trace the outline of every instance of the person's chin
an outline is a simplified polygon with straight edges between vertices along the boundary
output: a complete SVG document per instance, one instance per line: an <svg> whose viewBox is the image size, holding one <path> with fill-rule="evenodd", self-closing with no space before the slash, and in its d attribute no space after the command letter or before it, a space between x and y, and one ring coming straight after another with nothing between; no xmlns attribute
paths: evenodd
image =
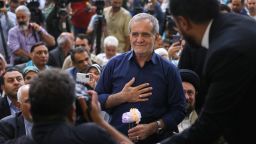
<svg viewBox="0 0 256 144"><path fill-rule="evenodd" d="M28 30L28 26L26 25L21 25L23 26L19 26L19 28L21 31L25 31Z"/></svg>

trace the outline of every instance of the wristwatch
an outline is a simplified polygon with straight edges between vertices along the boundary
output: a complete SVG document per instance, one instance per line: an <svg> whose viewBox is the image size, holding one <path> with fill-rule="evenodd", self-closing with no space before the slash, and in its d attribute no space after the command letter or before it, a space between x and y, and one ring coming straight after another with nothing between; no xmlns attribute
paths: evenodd
<svg viewBox="0 0 256 144"><path fill-rule="evenodd" d="M157 134L160 134L162 132L161 121L159 119L157 122L156 120L157 126Z"/></svg>

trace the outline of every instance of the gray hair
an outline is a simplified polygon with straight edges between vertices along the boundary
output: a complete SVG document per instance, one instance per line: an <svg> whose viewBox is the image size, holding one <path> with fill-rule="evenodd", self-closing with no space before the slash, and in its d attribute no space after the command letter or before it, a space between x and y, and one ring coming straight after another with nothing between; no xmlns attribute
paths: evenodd
<svg viewBox="0 0 256 144"><path fill-rule="evenodd" d="M17 101L20 103L22 103L22 92L25 90L29 89L30 85L28 84L24 84L26 85L22 85L18 90L17 95Z"/></svg>
<svg viewBox="0 0 256 144"><path fill-rule="evenodd" d="M154 35L159 33L159 23L157 19L153 16L149 14L145 13L140 13L136 15L132 17L132 18L129 23L128 28L129 34L131 31L131 26L134 22L143 20L147 19L152 23L153 27L152 32Z"/></svg>
<svg viewBox="0 0 256 144"><path fill-rule="evenodd" d="M71 33L65 32L61 33L61 34L57 39L57 43L59 47L61 47L67 42L71 39L73 38L74 40L74 38Z"/></svg>
<svg viewBox="0 0 256 144"><path fill-rule="evenodd" d="M119 43L118 39L114 36L107 36L104 40L104 47L109 46L119 47L118 46Z"/></svg>
<svg viewBox="0 0 256 144"><path fill-rule="evenodd" d="M26 15L30 17L31 13L29 9L25 6L23 5L21 5L17 7L15 11L15 13L20 12L18 11L22 11L26 13Z"/></svg>

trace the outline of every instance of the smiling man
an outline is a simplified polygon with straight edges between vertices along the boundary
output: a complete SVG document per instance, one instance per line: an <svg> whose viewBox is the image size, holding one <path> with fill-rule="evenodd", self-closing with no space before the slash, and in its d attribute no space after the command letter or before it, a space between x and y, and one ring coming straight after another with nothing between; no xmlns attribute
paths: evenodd
<svg viewBox="0 0 256 144"><path fill-rule="evenodd" d="M110 123L120 131L128 136L133 141L137 143L155 143L164 138L172 132L177 130L177 126L185 116L185 99L182 87L180 76L175 66L162 58L154 52L154 47L159 31L159 25L157 19L153 16L145 13L141 13L134 16L129 23L129 36L132 50L126 53L114 57L108 62L103 71L99 81L96 87L102 107L109 112L112 116ZM122 123L122 114L130 110L132 108L136 108L140 111L142 116L141 121L138 125L130 126L131 124Z"/></svg>

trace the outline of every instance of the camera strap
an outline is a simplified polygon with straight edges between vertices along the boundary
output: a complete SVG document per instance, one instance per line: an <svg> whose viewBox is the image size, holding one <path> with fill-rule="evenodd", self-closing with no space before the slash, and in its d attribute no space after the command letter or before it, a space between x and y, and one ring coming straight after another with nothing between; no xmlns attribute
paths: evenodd
<svg viewBox="0 0 256 144"><path fill-rule="evenodd" d="M2 43L4 50L6 60L9 61L9 57L7 49L7 45L5 41L3 30L2 25L0 20L0 29L1 35Z"/></svg>
<svg viewBox="0 0 256 144"><path fill-rule="evenodd" d="M36 33L33 27L32 29L32 33L37 44L38 40L39 41L36 35Z"/></svg>

